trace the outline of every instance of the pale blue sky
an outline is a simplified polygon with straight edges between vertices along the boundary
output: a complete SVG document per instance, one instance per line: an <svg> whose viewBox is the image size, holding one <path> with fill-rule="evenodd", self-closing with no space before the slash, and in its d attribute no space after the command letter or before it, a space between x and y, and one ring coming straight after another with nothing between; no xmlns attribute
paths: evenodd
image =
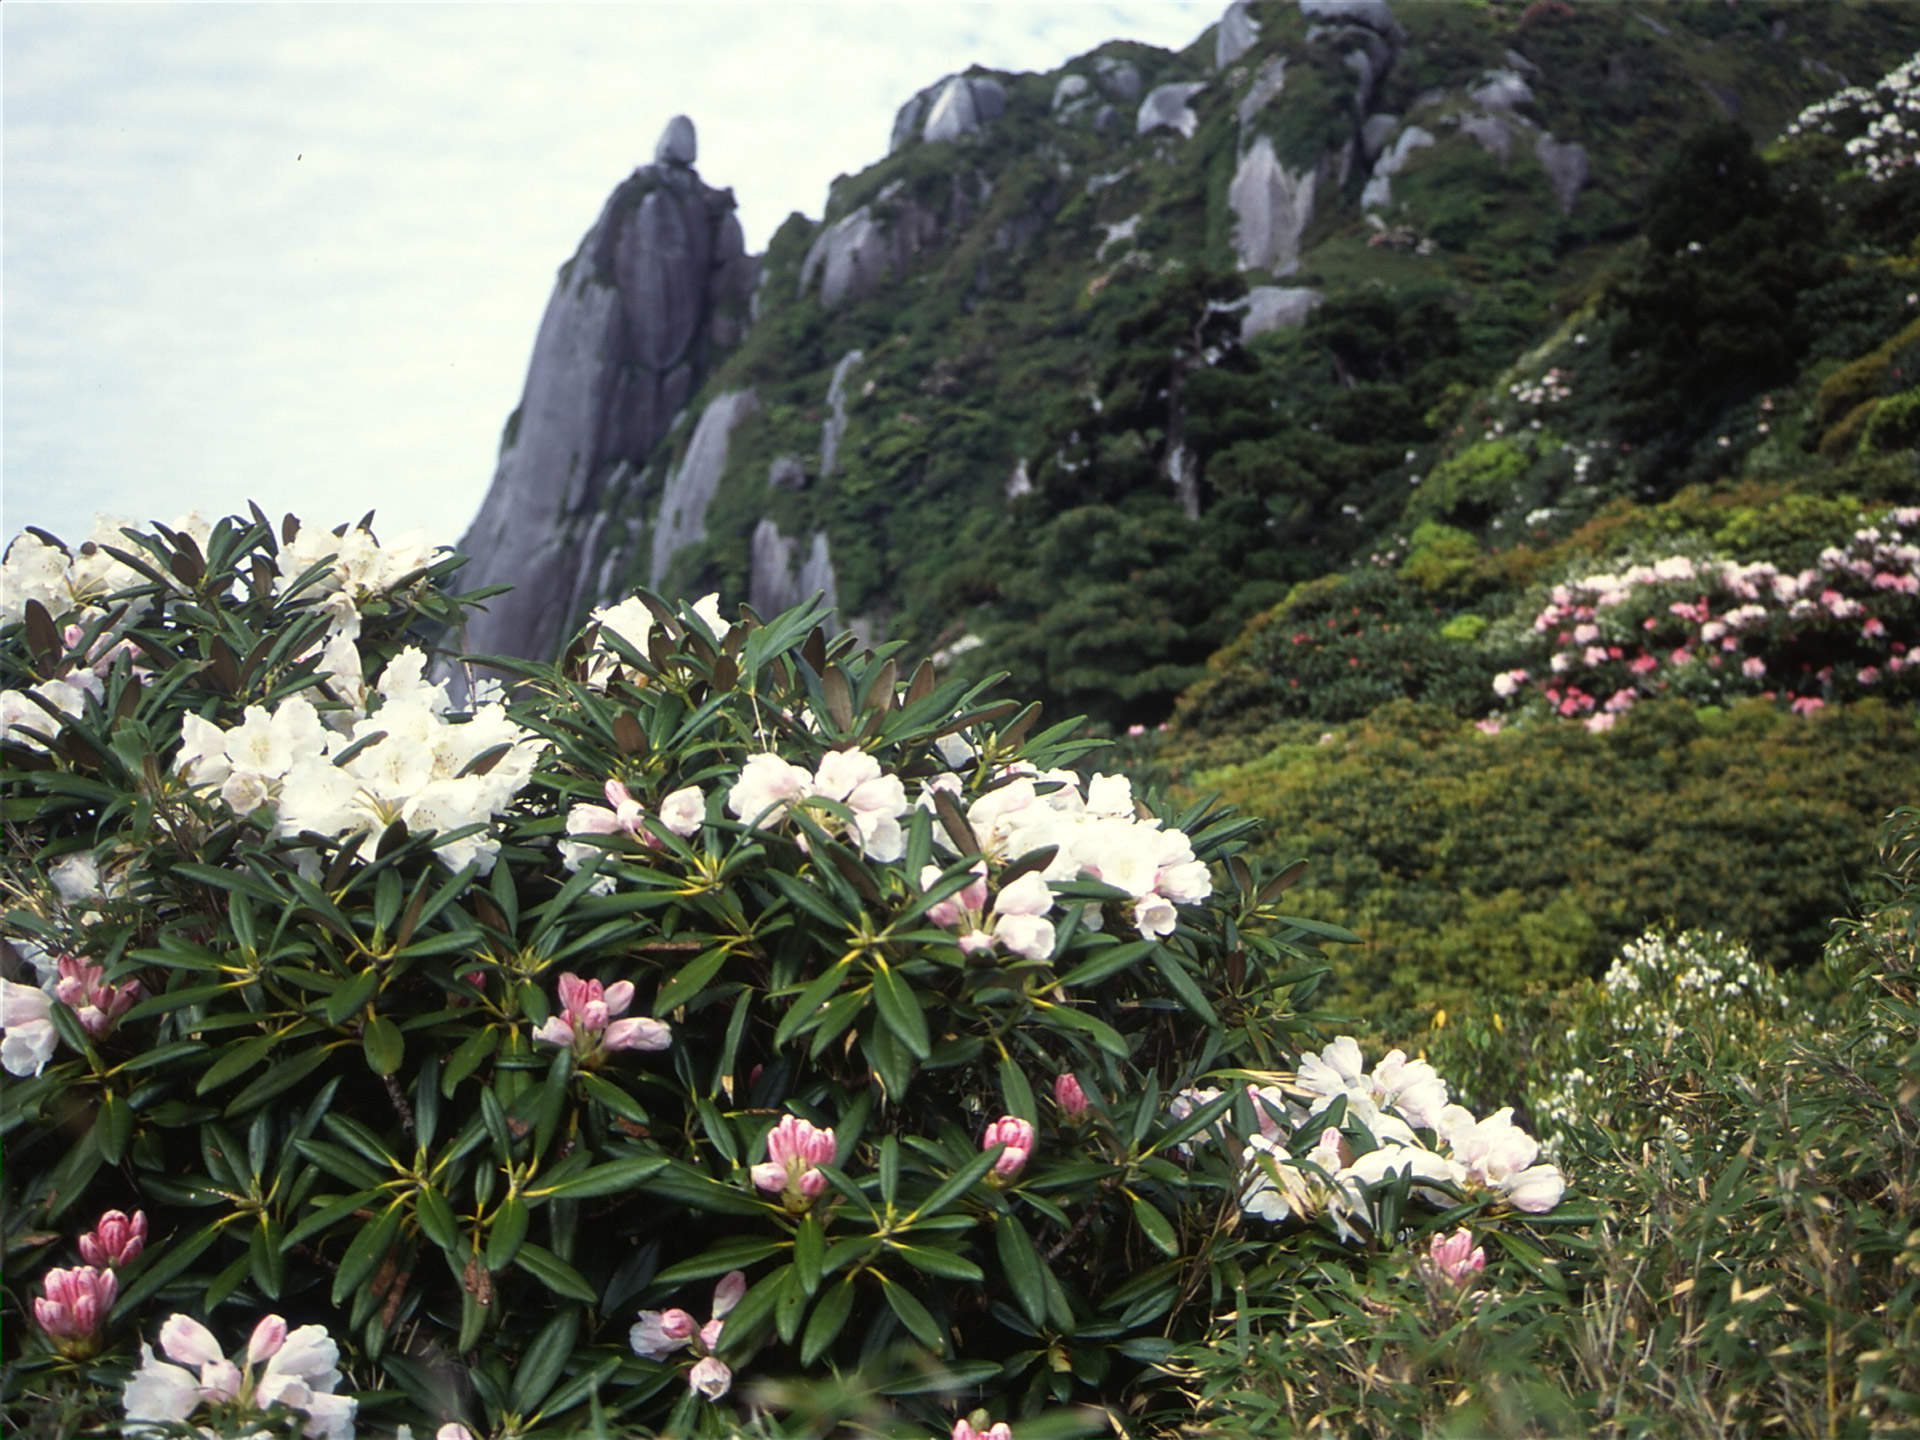
<svg viewBox="0 0 1920 1440"><path fill-rule="evenodd" d="M332 524L378 507L383 534L417 527L449 544L463 531L490 480L500 427L518 399L535 330L554 278L614 185L650 154L667 118L685 112L697 122L702 176L735 191L753 250L795 209L818 217L830 179L882 157L895 108L917 89L970 64L1046 71L1112 37L1183 48L1219 15L1219 3L924 3L508 5L74 5L7 2L0 10L4 68L4 531L34 524L77 538L97 509L166 520L185 510L292 509Z"/></svg>

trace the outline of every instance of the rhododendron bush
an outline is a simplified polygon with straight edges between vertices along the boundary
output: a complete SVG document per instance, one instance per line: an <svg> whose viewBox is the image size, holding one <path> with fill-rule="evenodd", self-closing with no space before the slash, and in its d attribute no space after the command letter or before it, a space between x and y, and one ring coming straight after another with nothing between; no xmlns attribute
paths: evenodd
<svg viewBox="0 0 1920 1440"><path fill-rule="evenodd" d="M1506 1112L1475 1118L1425 1062L1312 1039L1300 1014L1343 931L1281 911L1299 867L1263 876L1239 854L1256 824L1203 802L1179 811L1084 762L1092 745L971 683L827 636L817 607L766 619L641 595L598 614L557 665L459 662L455 558L353 527L252 520L101 530L76 549L30 534L8 551L4 612L8 971L2 986L8 1406L53 1405L107 1433L216 1433L572 1435L591 1423L722 1434L805 1377L840 1376L914 1433L992 1434L1051 1405L1096 1402L1171 1425L1185 1405L1167 1361L1292 1253L1419 1252L1458 1290L1485 1262L1472 1234L1552 1235L1565 1182Z"/></svg>

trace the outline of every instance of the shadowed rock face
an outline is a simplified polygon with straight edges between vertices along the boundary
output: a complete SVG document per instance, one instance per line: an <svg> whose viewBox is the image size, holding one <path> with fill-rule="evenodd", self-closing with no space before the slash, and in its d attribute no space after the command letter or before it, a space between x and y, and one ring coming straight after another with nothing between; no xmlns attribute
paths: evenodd
<svg viewBox="0 0 1920 1440"><path fill-rule="evenodd" d="M503 582L516 587L468 619L466 643L473 650L538 658L549 655L588 597L583 580L593 565L599 502L617 475L640 469L706 371L716 351L736 342L757 265L745 251L731 191L709 187L694 170L695 136L691 121L677 116L659 139L655 163L641 167L615 190L571 261L563 267L538 332L521 404L506 426L494 481L460 547L470 558L460 578L467 588Z"/></svg>

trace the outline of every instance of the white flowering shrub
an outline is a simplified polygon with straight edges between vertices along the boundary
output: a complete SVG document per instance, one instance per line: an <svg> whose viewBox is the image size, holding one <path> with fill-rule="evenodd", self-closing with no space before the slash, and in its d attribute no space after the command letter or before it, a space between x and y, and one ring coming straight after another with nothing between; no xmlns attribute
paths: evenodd
<svg viewBox="0 0 1920 1440"><path fill-rule="evenodd" d="M8 971L0 986L7 1301L8 1407L57 1398L103 1433L393 1435L403 1425L483 1438L577 1434L597 1416L635 1432L723 1434L792 1379L836 1375L919 1430L989 1434L1050 1404L1096 1399L1160 1423L1186 1404L1163 1362L1247 1284L1292 1285L1271 1256L1388 1250L1462 1224L1514 1235L1564 1223L1561 1177L1505 1112L1480 1120L1451 1103L1442 1077L1396 1053L1367 1071L1351 1038L1314 1054L1295 1010L1327 969L1317 946L1346 932L1280 911L1298 868L1263 877L1240 854L1255 823L1202 803L1175 811L1119 776L1070 769L1091 745L970 683L826 636L812 608L769 619L641 595L598 614L558 664L488 661L500 684L457 672L451 556L261 517L97 533L76 551L31 534L7 552L3 665Z"/></svg>
<svg viewBox="0 0 1920 1440"><path fill-rule="evenodd" d="M1764 695L1805 714L1841 697L1912 693L1920 637L1920 508L1905 506L1860 523L1845 546L1829 546L1805 569L1791 573L1765 561L1750 563L1680 554L1570 578L1551 587L1520 640L1537 658L1494 677L1493 692L1514 709L1533 708L1603 731L1640 700L1669 694L1702 703Z"/></svg>
<svg viewBox="0 0 1920 1440"><path fill-rule="evenodd" d="M1920 55L1915 56L1886 74L1871 87L1848 86L1802 110L1785 128L1783 139L1815 134L1835 136L1843 141L1845 151L1870 181L1883 182L1900 170L1912 166L1920 156Z"/></svg>

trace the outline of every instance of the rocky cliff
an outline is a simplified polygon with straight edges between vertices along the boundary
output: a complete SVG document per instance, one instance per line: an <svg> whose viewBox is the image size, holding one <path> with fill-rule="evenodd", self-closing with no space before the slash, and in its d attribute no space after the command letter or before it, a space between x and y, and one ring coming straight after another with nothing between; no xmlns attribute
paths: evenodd
<svg viewBox="0 0 1920 1440"><path fill-rule="evenodd" d="M562 268L539 329L521 403L506 424L494 481L460 548L470 557L462 578L471 587L501 583L514 586L468 623L467 644L474 650L536 657L551 652L568 621L595 594L600 577L582 560L602 552L610 500L657 446L713 365L742 335L756 267L745 251L732 193L705 185L696 171L696 128L684 115L668 123L652 160L616 188L572 259ZM703 504L683 506L685 532L698 534ZM724 434L720 435L718 463L725 464Z"/></svg>
<svg viewBox="0 0 1920 1440"><path fill-rule="evenodd" d="M520 585L474 645L539 654L590 606L636 583L770 607L826 590L858 631L972 668L1012 670L1023 689L1119 723L1153 723L1246 618L1330 567L1394 550L1396 529L1436 515L1510 537L1545 510L1569 525L1618 497L1669 493L1693 473L1668 450L1634 447L1632 461L1484 482L1449 509L1423 477L1454 474L1481 391L1581 315L1601 345L1610 280L1640 252L1649 177L1685 136L1732 113L1764 140L1806 102L1884 70L1920 44L1920 16L1899 7L1670 4L1655 19L1629 7L1293 0L1235 5L1182 53L1117 40L1047 76L975 71L940 79L902 105L885 159L835 183L819 221L793 216L756 263L742 256L724 196L701 185L670 131L659 159L622 186L560 280L487 505L469 538L471 579Z"/></svg>

